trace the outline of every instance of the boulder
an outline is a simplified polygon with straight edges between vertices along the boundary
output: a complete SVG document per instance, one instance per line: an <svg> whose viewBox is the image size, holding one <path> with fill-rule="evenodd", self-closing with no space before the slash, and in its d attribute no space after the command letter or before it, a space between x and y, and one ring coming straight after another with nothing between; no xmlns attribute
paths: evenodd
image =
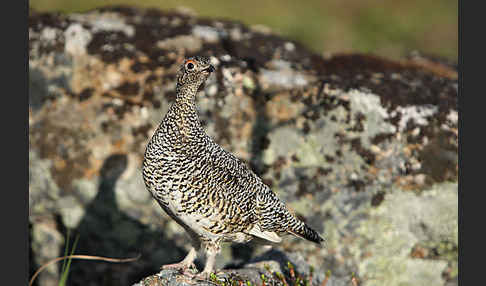
<svg viewBox="0 0 486 286"><path fill-rule="evenodd" d="M289 39L285 39L261 27L250 27L228 20L201 18L185 11L165 11L124 7L106 7L79 14L29 13L29 205L31 274L47 260L63 255L68 231L80 238L74 253L119 258L142 256L135 262L122 264L73 260L68 285L165 285L163 281L173 280L170 285L183 285L185 277L171 271L159 271L160 266L181 260L189 248L189 240L184 231L161 210L144 187L141 174L141 164L146 144L174 99L175 75L183 59L195 55L210 56L216 70L197 96L200 118L208 134L226 149L247 163L295 213L324 236L327 242L323 248L289 235L280 245L266 246L256 243L224 246L215 266L225 270L215 278L262 284L262 274L268 279L292 281L288 261L295 267L295 273L313 284L350 285L352 279L362 285L457 285L458 225L457 221L458 169L458 66L447 61L415 53L399 61L368 54L340 54L324 57ZM51 266L37 280L38 285L55 285L60 268ZM202 256L197 262L199 268L204 261Z"/></svg>

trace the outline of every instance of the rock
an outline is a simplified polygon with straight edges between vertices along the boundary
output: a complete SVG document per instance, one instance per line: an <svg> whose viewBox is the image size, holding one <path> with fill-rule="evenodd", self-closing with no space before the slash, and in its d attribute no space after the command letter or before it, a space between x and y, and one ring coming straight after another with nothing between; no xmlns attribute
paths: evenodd
<svg viewBox="0 0 486 286"><path fill-rule="evenodd" d="M367 253L374 254L360 264L360 273L370 273L362 276L371 284L402 285L436 285L443 284L442 273L446 267L448 261L435 259L431 260L419 259L419 255L413 255L414 246L421 243L446 241L453 245L458 246L457 195L457 184L447 183L439 185L435 185L433 189L428 190L419 196L409 192L397 192L390 194L382 204L369 212L370 217L367 222L363 223L357 231L359 240L364 240L356 244L361 246L352 250L356 256L363 256ZM410 272L416 275L410 276Z"/></svg>
<svg viewBox="0 0 486 286"><path fill-rule="evenodd" d="M197 96L200 118L208 133L217 142L247 163L297 214L326 238L326 246L321 248L300 239L289 236L271 251L256 243L225 247L216 264L228 280L235 273L260 285L262 273L276 281L279 270L290 279L286 259L293 263L297 272L307 277L314 268L312 284L349 285L353 274L362 286L400 283L457 285L457 211L457 149L458 145L457 66L417 55L399 62L364 54L343 54L325 58L294 42L262 29L249 28L240 23L217 19L199 18L190 13L121 7L109 7L78 14L63 15L29 11L29 220L33 271L49 258L61 255L68 227L81 236L75 253L123 258L143 254L138 261L124 264L73 260L68 285L132 285L141 281L166 281L178 277L176 272L158 271L161 265L182 259L189 247L189 240L181 228L164 214L145 189L140 168L146 144L174 98L175 75L182 59L196 54L210 56L217 70ZM59 274L52 270L38 285L49 285ZM45 244L45 237L54 237L55 244ZM201 266L203 257L196 262Z"/></svg>
<svg viewBox="0 0 486 286"><path fill-rule="evenodd" d="M349 279L336 278L324 273L315 273L305 262L302 256L295 254L286 255L286 253L272 249L254 258L248 263L237 269L225 269L213 274L207 281L195 277L172 270L163 270L158 273L145 278L132 286L151 285L155 286L170 285L176 286L195 285L262 285L265 281L265 285L299 285L323 285L325 280L325 285L338 286L349 285Z"/></svg>
<svg viewBox="0 0 486 286"><path fill-rule="evenodd" d="M38 218L33 222L30 228L31 236L31 250L36 254L33 258L35 264L42 265L53 259L63 255L62 248L64 243L64 239L59 231L55 218L51 217L45 217L41 218ZM38 281L39 285L58 285L60 272L58 266L53 264L46 267L44 271L39 274ZM31 272L38 270L31 267Z"/></svg>

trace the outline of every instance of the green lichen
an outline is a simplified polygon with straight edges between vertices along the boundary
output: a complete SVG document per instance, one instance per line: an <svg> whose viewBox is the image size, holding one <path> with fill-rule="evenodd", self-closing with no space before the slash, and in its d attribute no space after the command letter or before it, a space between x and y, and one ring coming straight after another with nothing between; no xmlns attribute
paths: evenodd
<svg viewBox="0 0 486 286"><path fill-rule="evenodd" d="M363 273L363 277L369 285L438 285L443 284L442 274L448 264L457 261L457 250L452 243L443 243L443 241L454 241L457 230L457 184L442 184L435 186L420 196L413 193L396 190L388 195L386 200L378 207L369 211L370 218L363 222L357 231L359 237L351 251L360 262L358 272ZM434 245L444 260L438 259L430 260L413 258L410 254L413 247L418 243L430 243Z"/></svg>

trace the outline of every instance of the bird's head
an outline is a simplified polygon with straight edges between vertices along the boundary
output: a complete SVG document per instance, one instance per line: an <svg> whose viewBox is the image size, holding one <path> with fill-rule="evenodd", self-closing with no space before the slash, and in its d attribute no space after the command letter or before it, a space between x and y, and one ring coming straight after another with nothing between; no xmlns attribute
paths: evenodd
<svg viewBox="0 0 486 286"><path fill-rule="evenodd" d="M210 63L209 57L197 56L186 59L183 64L182 64L178 73L177 82L178 86L193 85L199 87L209 76L215 69Z"/></svg>

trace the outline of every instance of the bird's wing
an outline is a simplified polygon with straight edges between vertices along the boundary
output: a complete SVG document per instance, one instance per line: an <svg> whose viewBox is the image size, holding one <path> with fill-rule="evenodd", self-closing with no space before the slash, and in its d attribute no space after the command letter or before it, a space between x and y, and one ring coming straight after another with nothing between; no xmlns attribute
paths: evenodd
<svg viewBox="0 0 486 286"><path fill-rule="evenodd" d="M222 147L214 143L211 154L212 162L220 171L220 176L224 178L219 185L221 191L226 193L230 196L230 200L241 207L244 211L252 214L253 218L251 221L252 227L247 232L252 235L265 239L269 241L278 243L282 240L277 234L280 230L285 231L285 229L281 229L282 224L295 218L288 212L285 205L268 186L264 184L260 178L243 162L232 154L223 149Z"/></svg>
<svg viewBox="0 0 486 286"><path fill-rule="evenodd" d="M255 224L249 231L248 233L253 235L264 239L275 243L280 243L282 240L277 234L276 232L267 231L263 231L261 230L259 225L257 224Z"/></svg>

